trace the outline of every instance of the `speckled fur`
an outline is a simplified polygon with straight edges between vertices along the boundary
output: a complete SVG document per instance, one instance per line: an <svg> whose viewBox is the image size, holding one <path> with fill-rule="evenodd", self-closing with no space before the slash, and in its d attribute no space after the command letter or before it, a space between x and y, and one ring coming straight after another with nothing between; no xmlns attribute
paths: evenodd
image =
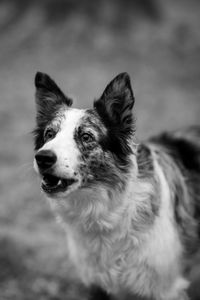
<svg viewBox="0 0 200 300"><path fill-rule="evenodd" d="M199 238L198 214L200 205L194 203L200 196L194 194L200 183L199 177L200 148L196 141L200 137L198 133L192 141L179 134L169 134L173 139L158 137L137 145L134 139L134 119L131 112L134 102L134 98L128 75L124 73L118 76L109 84L101 97L95 103L94 109L84 110L77 110L70 107L71 103L62 102L59 97L59 106L54 97L56 111L53 118L46 118L46 124L42 123L41 129L40 114L37 119L36 138L36 150L47 149L58 151L58 161L53 172L61 176L77 176L79 182L74 187L63 193L49 197L52 208L65 231L68 243L68 253L77 271L77 278L88 286L97 285L119 298L125 293L136 294L158 300L186 300L188 283L185 272L187 259L196 251ZM57 90L53 88L55 83L46 75L40 73L40 77L36 76L37 104L45 115L45 102L47 100L49 112L49 97L45 100L45 82L51 87L51 92L56 94ZM178 139L183 139L191 151L195 148L196 164L195 171L187 166L185 155L180 155L178 146L174 146ZM44 137L45 127L57 125L57 130L52 140L45 142ZM94 139L88 143L82 142L81 137L84 132L92 134ZM41 90L40 84L41 77L43 85ZM35 167L39 172L36 162ZM68 162L63 165L64 160ZM44 99L41 105L40 100Z"/></svg>

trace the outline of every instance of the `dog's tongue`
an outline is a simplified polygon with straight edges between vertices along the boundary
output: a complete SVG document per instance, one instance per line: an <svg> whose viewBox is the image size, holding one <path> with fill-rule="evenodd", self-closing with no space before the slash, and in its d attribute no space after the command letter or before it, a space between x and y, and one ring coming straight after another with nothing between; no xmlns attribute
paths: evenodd
<svg viewBox="0 0 200 300"><path fill-rule="evenodd" d="M53 187L58 185L60 179L58 177L48 174L44 176L43 179L46 185L49 186Z"/></svg>

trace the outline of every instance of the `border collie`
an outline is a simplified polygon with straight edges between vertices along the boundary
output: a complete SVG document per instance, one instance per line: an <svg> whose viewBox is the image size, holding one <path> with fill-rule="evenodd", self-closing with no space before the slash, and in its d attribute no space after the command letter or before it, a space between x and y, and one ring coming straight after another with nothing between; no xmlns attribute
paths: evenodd
<svg viewBox="0 0 200 300"><path fill-rule="evenodd" d="M52 208L65 230L69 255L77 271L77 278L87 286L97 285L111 295L121 298L124 292L158 300L186 300L189 282L186 275L187 263L198 248L200 229L197 218L200 214L200 126L170 133L165 133L138 144L135 138L135 121L132 111L135 102L129 75L122 72L108 84L101 97L94 101L94 106L90 109L80 109L72 108L72 100L68 98L48 75L38 72L35 78L37 114L36 120L34 168L41 178L41 187L49 200Z"/></svg>

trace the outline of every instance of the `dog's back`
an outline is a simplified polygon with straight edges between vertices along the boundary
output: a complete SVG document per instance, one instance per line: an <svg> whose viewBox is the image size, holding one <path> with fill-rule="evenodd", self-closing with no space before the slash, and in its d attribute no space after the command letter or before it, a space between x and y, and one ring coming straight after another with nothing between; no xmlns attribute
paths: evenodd
<svg viewBox="0 0 200 300"><path fill-rule="evenodd" d="M161 153L165 152L174 162L176 166L178 166L184 181L184 185L188 190L188 199L185 200L180 190L180 186L177 186L177 192L174 210L177 223L184 235L184 243L189 253L198 250L200 235L200 126L194 126L172 132L166 132L150 139L150 142L157 145L162 150Z"/></svg>

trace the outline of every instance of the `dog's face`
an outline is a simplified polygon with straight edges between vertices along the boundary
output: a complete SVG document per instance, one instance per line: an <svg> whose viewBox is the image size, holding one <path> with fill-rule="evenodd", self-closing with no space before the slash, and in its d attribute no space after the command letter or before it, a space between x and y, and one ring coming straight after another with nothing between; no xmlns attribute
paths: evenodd
<svg viewBox="0 0 200 300"><path fill-rule="evenodd" d="M123 188L123 174L128 174L132 150L130 143L134 133L134 122L132 114L132 109L134 102L134 98L130 83L129 76L125 73L120 74L108 85L100 98L94 102L94 108L85 110L72 108L72 100L65 96L58 86L48 75L41 73L37 73L35 78L37 113L35 135L35 147L36 153L34 163L35 170L39 173L42 179L42 190L50 197L57 198L66 196L75 190L93 187L98 184L111 188L119 187Z"/></svg>

